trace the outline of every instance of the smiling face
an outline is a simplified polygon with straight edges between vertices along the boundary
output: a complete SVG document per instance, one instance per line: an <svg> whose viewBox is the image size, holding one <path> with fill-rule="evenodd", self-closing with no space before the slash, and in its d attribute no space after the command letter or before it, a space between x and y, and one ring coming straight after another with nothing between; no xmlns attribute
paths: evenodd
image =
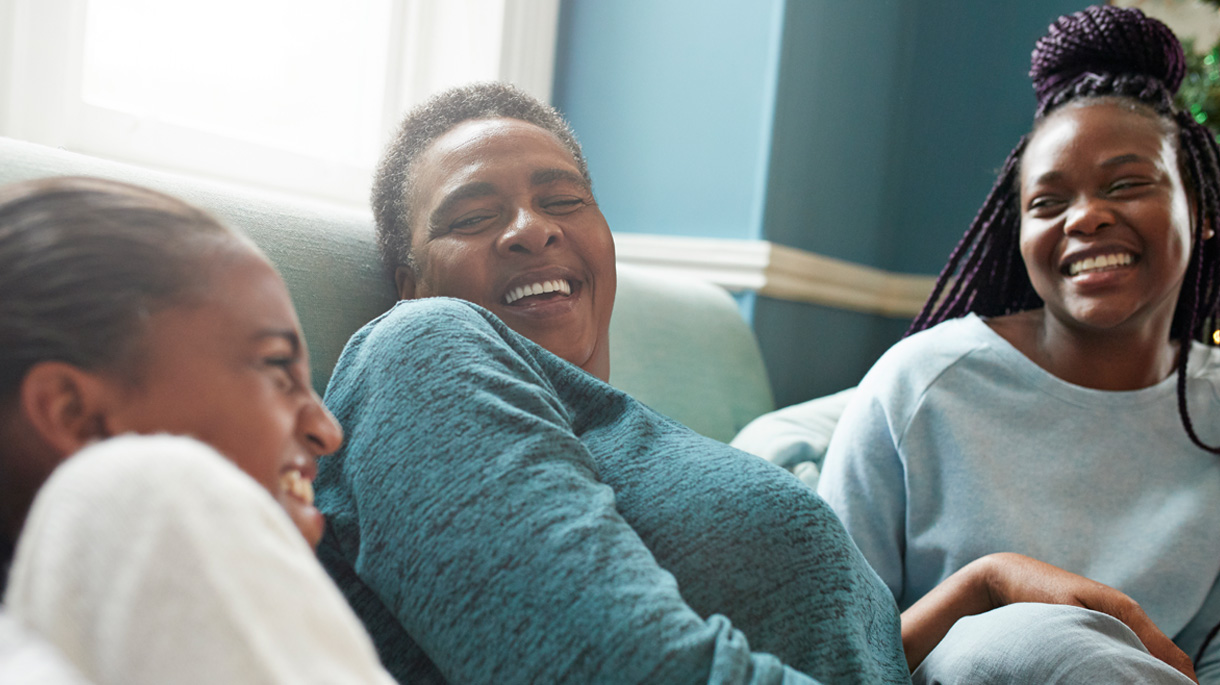
<svg viewBox="0 0 1220 685"><path fill-rule="evenodd" d="M1130 331L1166 340L1191 250L1191 208L1179 169L1174 137L1159 120L1107 101L1062 109L1047 118L1031 138L1021 161L1020 190L1021 213L1020 248L1033 288L1044 301L1049 317L1070 329L1093 331Z"/></svg>
<svg viewBox="0 0 1220 685"><path fill-rule="evenodd" d="M139 340L138 381L115 379L116 397L106 432L167 433L191 436L213 446L274 495L312 546L320 540L325 522L313 505L312 480L316 472L316 458L339 448L342 431L311 388L307 354L297 318L284 283L264 257L245 245L233 244L212 261L204 293L188 303L157 311L148 318L146 333Z"/></svg>
<svg viewBox="0 0 1220 685"><path fill-rule="evenodd" d="M413 269L401 267L397 274L400 298L446 296L464 299L489 309L514 330L560 357L604 380L609 376L608 328L616 290L614 244L607 224L572 156L550 132L513 118L466 121L439 138L423 154L415 167L410 222Z"/></svg>

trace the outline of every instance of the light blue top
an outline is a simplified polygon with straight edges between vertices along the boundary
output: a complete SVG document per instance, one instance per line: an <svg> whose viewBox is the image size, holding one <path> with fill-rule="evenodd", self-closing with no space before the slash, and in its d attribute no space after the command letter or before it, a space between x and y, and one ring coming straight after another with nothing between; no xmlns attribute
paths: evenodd
<svg viewBox="0 0 1220 685"><path fill-rule="evenodd" d="M1127 392L1098 391L1066 383L1034 364L975 315L946 322L897 343L868 373L833 434L818 489L843 520L856 542L904 609L969 561L993 552L1015 551L1114 586L1136 599L1160 628L1192 655L1207 630L1220 619L1216 598L1204 615L1199 613L1220 571L1220 458L1192 445L1178 417L1175 375L1153 387ZM1187 395L1194 425L1206 444L1220 444L1220 350L1196 344L1189 359Z"/></svg>
<svg viewBox="0 0 1220 685"><path fill-rule="evenodd" d="M487 311L459 300L429 299L402 303L355 334L340 359L325 399L348 433L342 451L321 461L317 499L329 522L319 555L370 631L389 670L403 683L809 683L812 678L845 683L909 682L895 603L824 502L783 469L693 433L514 333Z"/></svg>

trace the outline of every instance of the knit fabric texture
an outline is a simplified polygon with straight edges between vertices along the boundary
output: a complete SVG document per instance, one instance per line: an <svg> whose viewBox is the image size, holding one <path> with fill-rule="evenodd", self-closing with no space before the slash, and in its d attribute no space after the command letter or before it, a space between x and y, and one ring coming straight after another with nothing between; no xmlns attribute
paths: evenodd
<svg viewBox="0 0 1220 685"><path fill-rule="evenodd" d="M1216 583L1220 566L1220 540L1214 533L1220 496L1220 460L1194 445L1181 428L1175 405L1176 377L1133 392L1100 391L1067 383L1034 364L975 315L943 323L899 342L865 376L831 440L818 490L838 512L855 541L905 609L974 558L997 552L1021 553L1118 588L1137 600L1157 625L1193 657L1206 631L1220 620ZM1220 350L1197 344L1188 371L1187 395L1195 412L1210 417L1220 412ZM1199 422L1205 440L1220 441L1220 424Z"/></svg>
<svg viewBox="0 0 1220 685"><path fill-rule="evenodd" d="M383 661L399 681L417 683L584 683L909 682L894 601L823 501L783 469L691 432L516 334L488 312L467 302L437 298L402 303L355 334L340 360L325 398L349 436L340 453L321 461L317 499L330 524L319 555L373 635Z"/></svg>

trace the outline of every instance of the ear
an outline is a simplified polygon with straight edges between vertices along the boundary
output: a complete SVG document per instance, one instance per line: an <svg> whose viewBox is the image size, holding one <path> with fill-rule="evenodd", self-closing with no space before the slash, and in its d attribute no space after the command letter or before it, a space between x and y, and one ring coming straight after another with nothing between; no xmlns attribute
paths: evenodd
<svg viewBox="0 0 1220 685"><path fill-rule="evenodd" d="M411 299L415 299L416 284L415 275L411 267L403 265L396 268L395 273L395 279L399 298L404 300Z"/></svg>
<svg viewBox="0 0 1220 685"><path fill-rule="evenodd" d="M96 375L64 362L50 361L37 363L27 372L21 383L19 395L22 413L43 441L65 457L74 453L89 443L109 436L105 415L105 409L109 395L109 384Z"/></svg>

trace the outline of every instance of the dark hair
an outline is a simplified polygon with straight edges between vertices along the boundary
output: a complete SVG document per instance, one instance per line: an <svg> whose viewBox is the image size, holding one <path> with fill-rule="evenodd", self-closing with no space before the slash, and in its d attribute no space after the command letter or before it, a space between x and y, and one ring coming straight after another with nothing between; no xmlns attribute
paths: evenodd
<svg viewBox="0 0 1220 685"><path fill-rule="evenodd" d="M89 178L55 178L22 182L0 187L0 320L0 401L12 400L30 367L44 361L62 361L87 369L107 369L134 362L144 321L155 311L184 300L203 283L198 265L203 248L242 239L203 211L161 193L118 182Z"/></svg>
<svg viewBox="0 0 1220 685"><path fill-rule="evenodd" d="M510 84L487 82L458 87L437 94L408 113L394 139L387 148L375 176L370 199L376 224L378 245L383 263L392 277L397 266L411 266L410 200L414 182L414 167L420 155L438 139L461 123L472 120L499 118L517 119L537 126L551 133L571 154L585 181L591 184L586 160L572 130L557 110Z"/></svg>
<svg viewBox="0 0 1220 685"><path fill-rule="evenodd" d="M1206 341L1217 316L1220 240L1205 240L1204 226L1220 227L1220 151L1211 132L1186 113L1173 108L1172 99L1185 74L1185 60L1180 42L1165 25L1135 9L1102 5L1058 18L1038 41L1032 54L1030 74L1038 100L1033 131L1022 138L1007 158L988 197L944 267L927 302L908 330L907 335L971 312L984 316L999 316L1039 307L1044 303L1032 287L1019 249L1020 217L1018 183L1020 162L1028 141L1049 114L1065 106L1110 100L1129 106L1135 111L1159 118L1176 135L1181 167L1195 206L1193 247L1171 326L1170 338L1180 341L1178 360L1178 404L1183 426L1194 444L1219 455L1220 449L1202 444L1193 427L1186 405L1186 367L1192 340Z"/></svg>

